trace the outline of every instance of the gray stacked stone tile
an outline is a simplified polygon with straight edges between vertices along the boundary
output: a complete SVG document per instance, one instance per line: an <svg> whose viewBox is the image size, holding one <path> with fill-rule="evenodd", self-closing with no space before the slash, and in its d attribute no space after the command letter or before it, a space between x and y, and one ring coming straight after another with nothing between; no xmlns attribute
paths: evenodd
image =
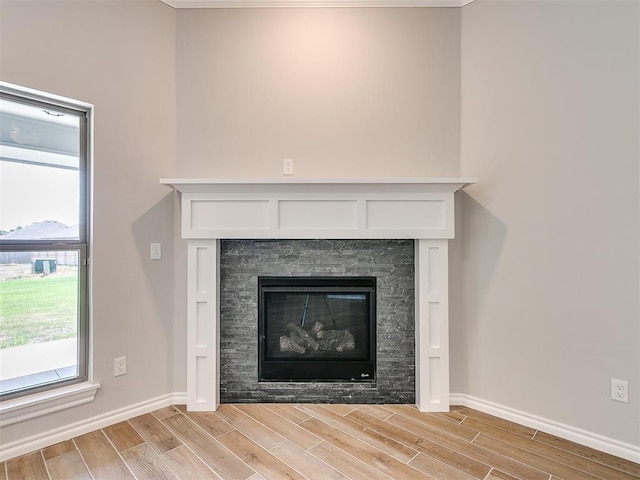
<svg viewBox="0 0 640 480"><path fill-rule="evenodd" d="M414 245L412 240L222 240L221 245L221 316L220 335L221 403L289 402L312 403L415 403L414 258ZM262 276L315 276L377 276L377 325L376 382L370 383L328 382L258 382L258 290L257 277Z"/></svg>

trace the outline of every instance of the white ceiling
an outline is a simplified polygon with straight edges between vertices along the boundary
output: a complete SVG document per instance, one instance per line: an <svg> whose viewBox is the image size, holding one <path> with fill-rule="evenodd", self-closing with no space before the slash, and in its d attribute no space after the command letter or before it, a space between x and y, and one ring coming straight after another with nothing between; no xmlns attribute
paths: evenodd
<svg viewBox="0 0 640 480"><path fill-rule="evenodd" d="M475 0L160 0L175 8L245 8L268 7L461 7Z"/></svg>

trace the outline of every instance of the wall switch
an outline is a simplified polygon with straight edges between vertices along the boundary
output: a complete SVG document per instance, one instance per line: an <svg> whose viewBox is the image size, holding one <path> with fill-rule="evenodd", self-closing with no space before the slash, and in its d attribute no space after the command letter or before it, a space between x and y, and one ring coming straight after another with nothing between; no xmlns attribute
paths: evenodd
<svg viewBox="0 0 640 480"><path fill-rule="evenodd" d="M151 243L150 246L150 259L153 260L158 260L162 258L161 245L160 243Z"/></svg>
<svg viewBox="0 0 640 480"><path fill-rule="evenodd" d="M120 357L115 359L114 360L114 376L119 376L127 374L126 369L126 357Z"/></svg>
<svg viewBox="0 0 640 480"><path fill-rule="evenodd" d="M293 159L284 159L283 162L283 175L293 175Z"/></svg>
<svg viewBox="0 0 640 480"><path fill-rule="evenodd" d="M611 379L611 399L620 402L629 403L628 394L628 383L629 382L615 379Z"/></svg>

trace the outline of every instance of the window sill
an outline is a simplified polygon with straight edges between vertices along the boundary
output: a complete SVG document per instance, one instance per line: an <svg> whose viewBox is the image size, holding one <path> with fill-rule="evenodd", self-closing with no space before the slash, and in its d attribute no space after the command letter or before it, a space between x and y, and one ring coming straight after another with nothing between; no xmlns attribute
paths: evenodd
<svg viewBox="0 0 640 480"><path fill-rule="evenodd" d="M0 403L0 428L34 418L93 401L100 384L87 382L83 382L77 384L71 385L1 402Z"/></svg>

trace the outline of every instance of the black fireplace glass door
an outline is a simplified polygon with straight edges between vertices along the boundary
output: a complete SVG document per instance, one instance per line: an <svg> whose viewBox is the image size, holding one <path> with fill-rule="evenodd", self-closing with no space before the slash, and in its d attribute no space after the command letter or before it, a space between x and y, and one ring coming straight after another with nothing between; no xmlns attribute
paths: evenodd
<svg viewBox="0 0 640 480"><path fill-rule="evenodd" d="M259 277L259 293L260 375L262 380L369 381L374 378L375 362L375 277Z"/></svg>

